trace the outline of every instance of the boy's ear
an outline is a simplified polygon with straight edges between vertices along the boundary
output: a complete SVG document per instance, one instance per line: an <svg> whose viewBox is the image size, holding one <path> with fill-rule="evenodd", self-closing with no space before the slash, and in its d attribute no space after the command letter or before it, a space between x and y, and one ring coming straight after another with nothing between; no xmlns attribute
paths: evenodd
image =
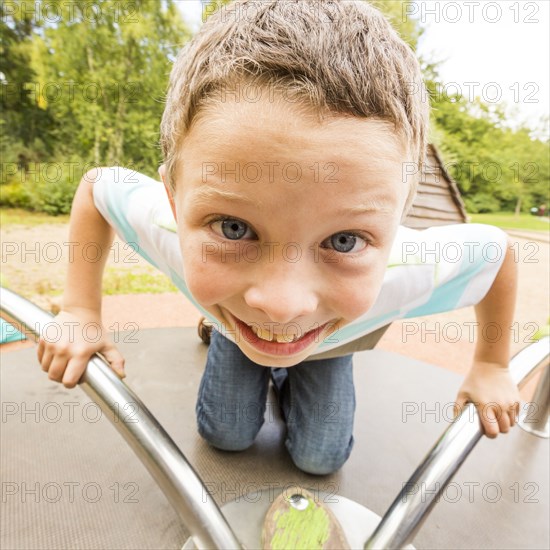
<svg viewBox="0 0 550 550"><path fill-rule="evenodd" d="M159 167L158 172L164 185L173 214L175 220L177 221L176 207L175 206L174 195L172 191L167 182L166 172L166 168L164 164Z"/></svg>

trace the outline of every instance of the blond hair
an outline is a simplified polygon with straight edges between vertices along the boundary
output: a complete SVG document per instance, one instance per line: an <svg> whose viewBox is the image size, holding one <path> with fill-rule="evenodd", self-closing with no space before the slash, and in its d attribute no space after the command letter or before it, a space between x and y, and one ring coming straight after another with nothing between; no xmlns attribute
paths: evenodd
<svg viewBox="0 0 550 550"><path fill-rule="evenodd" d="M381 119L392 123L406 146L409 158L418 168L413 177L407 207L413 199L425 153L429 120L429 107L419 63L412 50L398 35L379 10L362 0L235 0L209 17L198 32L179 53L171 73L166 105L161 124L161 141L169 185L174 189L178 160L178 149L200 113L220 99L220 94L244 82L269 88L318 113Z"/></svg>

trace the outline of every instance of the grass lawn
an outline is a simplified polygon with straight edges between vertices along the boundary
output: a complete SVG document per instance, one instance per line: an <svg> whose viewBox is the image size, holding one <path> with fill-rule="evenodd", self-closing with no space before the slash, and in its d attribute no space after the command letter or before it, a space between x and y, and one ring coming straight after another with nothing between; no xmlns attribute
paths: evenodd
<svg viewBox="0 0 550 550"><path fill-rule="evenodd" d="M132 294L149 293L177 293L178 289L167 277L152 267L148 266L143 272L138 272L107 267L103 281L103 294L108 295Z"/></svg>
<svg viewBox="0 0 550 550"><path fill-rule="evenodd" d="M541 231L548 232L550 228L550 223L541 219L538 217L523 213L517 216L510 212L504 212L500 213L478 214L471 214L471 223L480 223L497 226L503 229L520 229L532 231Z"/></svg>
<svg viewBox="0 0 550 550"><path fill-rule="evenodd" d="M69 219L69 215L52 216L41 212L31 212L23 209L13 208L2 208L0 211L0 224L5 227L11 225L22 225L27 227L31 227L43 224L61 224L68 223Z"/></svg>

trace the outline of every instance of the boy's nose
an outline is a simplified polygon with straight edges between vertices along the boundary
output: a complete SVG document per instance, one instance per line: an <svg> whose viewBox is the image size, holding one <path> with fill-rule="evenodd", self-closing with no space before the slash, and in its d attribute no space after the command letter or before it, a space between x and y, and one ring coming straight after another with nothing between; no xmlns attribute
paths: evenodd
<svg viewBox="0 0 550 550"><path fill-rule="evenodd" d="M244 295L245 302L251 308L258 309L265 313L271 321L283 324L294 320L302 316L311 314L317 310L319 301L310 281L302 277L297 273L290 274L287 270L283 270L277 274L273 272L265 277L265 269L260 276L261 280L250 285Z"/></svg>

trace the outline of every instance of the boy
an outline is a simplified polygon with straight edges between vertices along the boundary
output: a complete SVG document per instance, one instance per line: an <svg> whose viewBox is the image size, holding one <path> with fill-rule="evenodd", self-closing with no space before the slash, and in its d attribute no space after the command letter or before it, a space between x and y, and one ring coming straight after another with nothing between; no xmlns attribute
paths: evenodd
<svg viewBox="0 0 550 550"><path fill-rule="evenodd" d="M486 434L493 437L514 425L520 397L508 374L509 334L515 299L515 267L503 231L480 225L445 226L420 232L399 226L413 199L425 150L429 116L418 61L379 12L364 2L299 0L295 2L269 0L260 2L237 2L211 16L175 61L160 133L165 161L159 171L163 184L123 169L97 169L83 179L73 202L70 240L83 246L92 241L106 253L112 241L113 228L148 260L166 273L215 325L196 407L199 432L213 447L235 451L249 447L262 426L269 380L273 379L287 427L286 446L296 466L311 474L328 474L340 468L351 453L355 397L352 376L352 351L373 347L367 337L395 319L423 315L475 304L481 336L490 325L500 327L500 338L478 339L473 365L457 397L457 410L468 401L476 402ZM96 345L87 342L77 336L57 343L39 342L38 357L50 378L71 387L77 383L91 354L100 351L122 377L124 360L105 334ZM101 279L107 253L97 263L86 263L76 251L70 265L59 324L101 322ZM258 411L256 418L224 415L237 406ZM456 255L437 254L445 245L454 247ZM319 420L318 410L330 411L330 419ZM489 259L488 245L497 250Z"/></svg>

